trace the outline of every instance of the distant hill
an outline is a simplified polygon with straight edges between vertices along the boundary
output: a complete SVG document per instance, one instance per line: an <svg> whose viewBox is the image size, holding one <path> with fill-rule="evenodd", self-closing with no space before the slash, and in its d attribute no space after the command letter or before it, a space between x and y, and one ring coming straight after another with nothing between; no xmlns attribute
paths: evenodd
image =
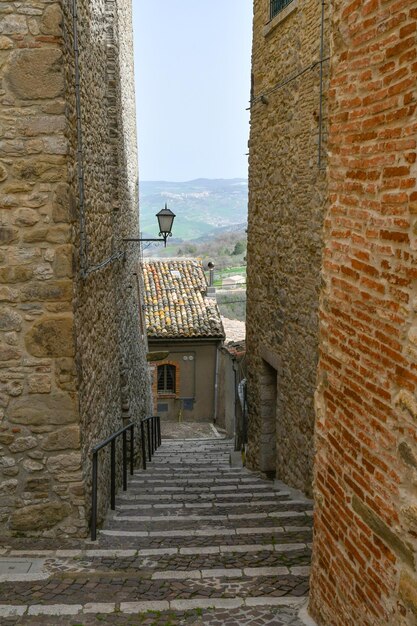
<svg viewBox="0 0 417 626"><path fill-rule="evenodd" d="M248 180L238 178L236 179L198 179L186 182L146 181L140 182L140 197L141 231L146 236L155 236L157 227L155 215L167 203L169 207L176 215L173 232L176 239L191 241L205 237L214 237L217 233L236 230L236 227L244 228L247 221L248 189Z"/></svg>

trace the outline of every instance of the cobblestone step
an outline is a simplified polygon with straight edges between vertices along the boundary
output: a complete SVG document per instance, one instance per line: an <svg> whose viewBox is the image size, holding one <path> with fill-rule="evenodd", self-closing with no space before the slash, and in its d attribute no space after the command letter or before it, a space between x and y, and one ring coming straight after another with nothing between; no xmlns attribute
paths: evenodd
<svg viewBox="0 0 417 626"><path fill-rule="evenodd" d="M6 556L44 559L43 579L29 581L22 578L1 583L0 624L87 626L98 623L127 625L178 626L202 624L213 626L258 624L302 626L297 616L308 594L312 531L312 511L310 502L282 485L277 486L244 468L230 468L231 441L218 440L164 442L145 471L137 470L129 481L128 492L118 494L115 512L109 513L104 528L100 530L97 542L86 541L76 550L70 542L69 549L17 550L12 548L5 551Z"/></svg>
<svg viewBox="0 0 417 626"><path fill-rule="evenodd" d="M256 626L303 626L304 622L296 618L305 601L299 598L270 598L254 597L241 601L235 600L211 599L208 603L206 598L184 601L125 603L91 603L83 605L64 605L0 606L1 625L8 626L74 626L75 621L83 626L96 626L99 622L111 626L168 626L195 626L200 623L206 626Z"/></svg>

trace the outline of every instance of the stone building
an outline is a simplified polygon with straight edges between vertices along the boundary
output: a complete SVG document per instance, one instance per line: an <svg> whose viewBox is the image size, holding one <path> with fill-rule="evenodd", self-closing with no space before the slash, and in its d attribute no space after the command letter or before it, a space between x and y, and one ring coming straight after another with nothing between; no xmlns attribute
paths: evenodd
<svg viewBox="0 0 417 626"><path fill-rule="evenodd" d="M416 112L417 2L337 0L325 21L325 46L322 59L329 57L329 89L323 80L325 113L328 106L328 162L323 151L320 172L317 159L319 128L315 127L319 89L319 59L320 5L309 0L286 2L255 0L250 186L248 329L251 464L309 492L312 465L313 397L315 390L315 531L309 612L321 626L415 626L417 618L417 525L416 262L416 172L417 119Z"/></svg>
<svg viewBox="0 0 417 626"><path fill-rule="evenodd" d="M215 418L217 405L220 349L225 336L219 309L216 300L207 295L208 287L201 261L191 259L183 260L162 260L150 259L143 262L145 317L150 353L163 353L167 357L151 363L154 405L157 413L163 420L182 421L211 421Z"/></svg>
<svg viewBox="0 0 417 626"><path fill-rule="evenodd" d="M249 180L247 349L248 359L249 444L248 457L250 465L310 494L312 486L314 410L314 394L318 353L318 312L324 207L326 191L324 132L325 99L322 95L326 84L328 65L324 60L327 53L328 29L322 17L322 5L315 0L294 0L290 3L267 0L255 0L254 9ZM325 48L321 46L323 30Z"/></svg>
<svg viewBox="0 0 417 626"><path fill-rule="evenodd" d="M89 522L91 447L123 425L125 419L139 419L150 407L149 383L145 355L147 342L138 320L140 284L137 247L122 240L138 233L136 150L130 0L30 0L1 3L0 70L2 79L0 121L0 304L0 410L0 533L84 535ZM100 465L100 513L104 512L107 500L107 460L104 452Z"/></svg>

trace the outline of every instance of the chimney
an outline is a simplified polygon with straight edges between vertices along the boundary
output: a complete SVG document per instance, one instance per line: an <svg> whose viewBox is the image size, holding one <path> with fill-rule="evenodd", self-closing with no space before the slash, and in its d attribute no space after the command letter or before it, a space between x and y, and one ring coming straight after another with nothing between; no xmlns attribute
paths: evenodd
<svg viewBox="0 0 417 626"><path fill-rule="evenodd" d="M214 267L215 269L214 263L210 261L208 264L209 274L209 285L207 291L207 295L215 297L216 291L214 285Z"/></svg>

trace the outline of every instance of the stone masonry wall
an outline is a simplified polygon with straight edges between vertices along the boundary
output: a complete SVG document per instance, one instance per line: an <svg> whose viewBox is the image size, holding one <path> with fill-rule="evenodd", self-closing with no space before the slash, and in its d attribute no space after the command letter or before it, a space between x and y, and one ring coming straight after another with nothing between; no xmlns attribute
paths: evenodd
<svg viewBox="0 0 417 626"><path fill-rule="evenodd" d="M319 623L328 626L411 626L417 623L417 375L416 368L417 346L417 269L416 115L417 5L415 1L373 0L368 2L337 0L334 4L329 102L329 197L325 223L324 286L320 302L321 350L316 408L317 416L315 483L316 518L310 611Z"/></svg>
<svg viewBox="0 0 417 626"><path fill-rule="evenodd" d="M251 466L272 473L292 486L311 492L314 418L314 396L318 350L318 306L322 242L323 207L326 189L325 173L318 165L319 108L320 98L320 47L321 4L313 0L294 0L268 24L270 0L254 0L253 77L249 172L248 287L247 331L248 355L249 445L248 458ZM323 66L325 86L327 70L326 62ZM325 122L322 126L325 136Z"/></svg>
<svg viewBox="0 0 417 626"><path fill-rule="evenodd" d="M78 183L77 151L80 146L77 132L72 1L27 0L23 2L2 2L0 6L0 213L0 408L0 527L2 533L78 535L86 533L89 513L89 470L90 446L123 424L122 413L136 417L147 410L147 373L137 320L138 311L134 272L138 272L135 253L123 259L121 238L137 233L136 159L133 121L125 122L124 114L132 115L131 51L129 38L130 2L77 2L81 24L80 68L85 204L85 238L80 235L80 187ZM114 37L115 54L111 55L107 41L109 22L124 28ZM110 256L117 255L107 266L97 267ZM118 81L123 71L123 87ZM102 497L101 512L106 506Z"/></svg>

